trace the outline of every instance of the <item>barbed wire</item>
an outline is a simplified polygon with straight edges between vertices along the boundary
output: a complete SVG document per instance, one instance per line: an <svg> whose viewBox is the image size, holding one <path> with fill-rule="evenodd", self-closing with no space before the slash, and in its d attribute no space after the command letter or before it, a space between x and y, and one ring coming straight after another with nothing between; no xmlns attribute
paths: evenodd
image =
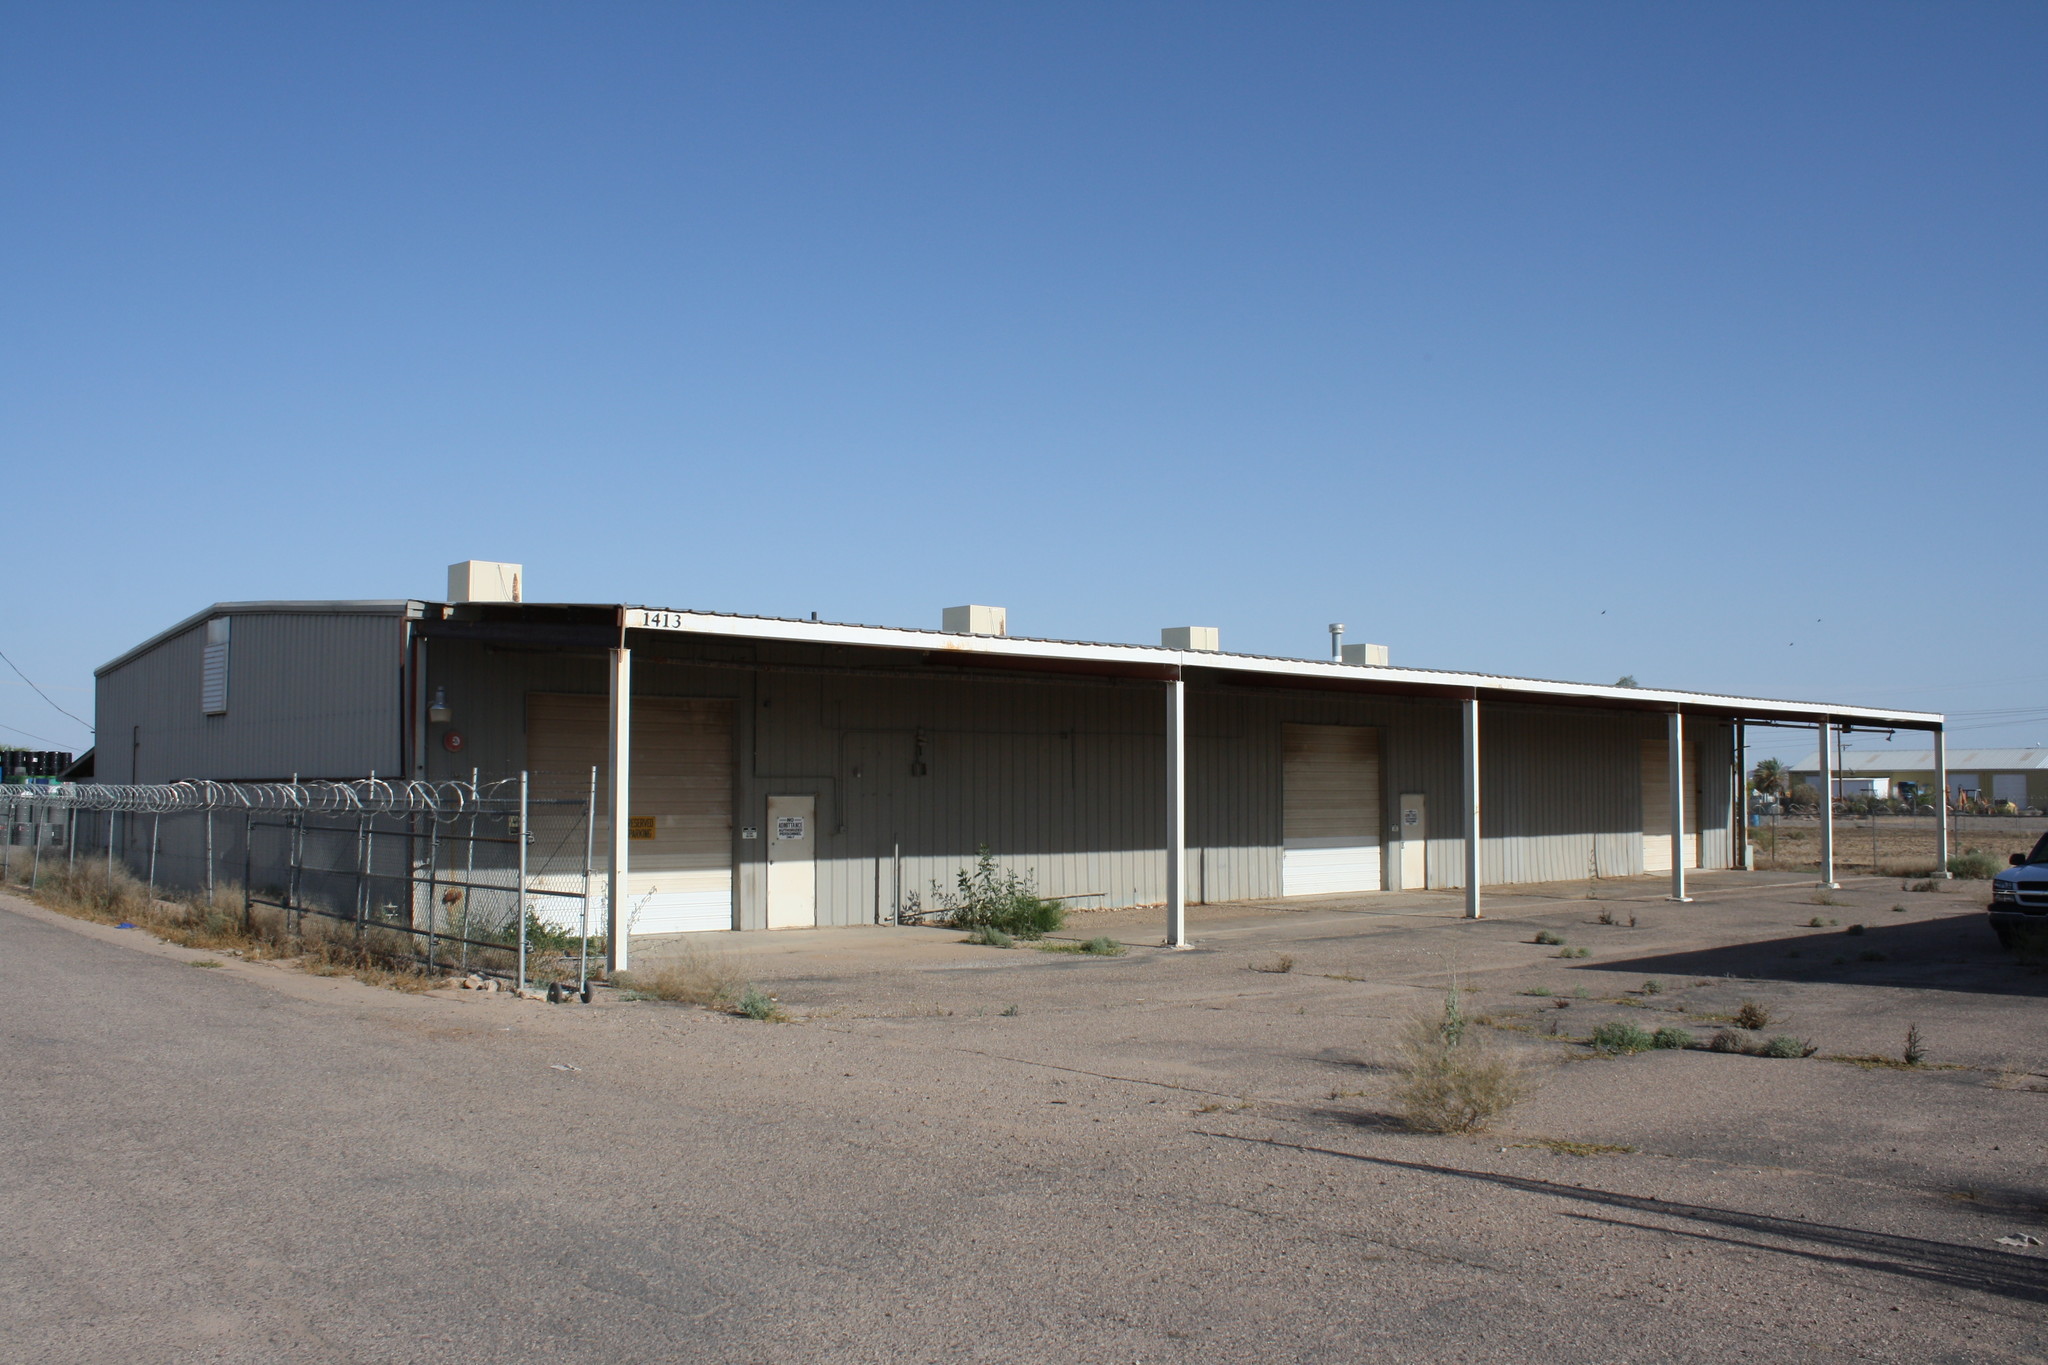
<svg viewBox="0 0 2048 1365"><path fill-rule="evenodd" d="M347 781L251 782L184 781L166 784L112 784L64 783L0 787L0 798L37 807L153 814L211 811L278 813L453 816L515 813L519 804L519 779L511 778L477 782L371 779ZM562 803L529 799L532 805Z"/></svg>

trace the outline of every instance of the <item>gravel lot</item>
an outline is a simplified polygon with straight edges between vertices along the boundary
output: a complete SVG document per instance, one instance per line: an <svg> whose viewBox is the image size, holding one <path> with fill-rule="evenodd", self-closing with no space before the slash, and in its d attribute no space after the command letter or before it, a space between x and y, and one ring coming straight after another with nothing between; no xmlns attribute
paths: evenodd
<svg viewBox="0 0 2048 1365"><path fill-rule="evenodd" d="M1 1211L0 1334L21 1361L1354 1361L2008 1361L2048 1359L2048 1256L1997 1239L2047 1235L2048 980L2000 957L1982 920L1983 884L1915 894L1895 880L1857 880L1818 903L1812 884L1763 873L1699 875L1695 905L1671 904L1650 880L1516 890L1465 924L1451 895L1389 895L1196 909L1194 951L1159 950L1156 912L1079 915L1067 938L1107 933L1138 946L1118 959L967 946L948 930L864 929L715 937L792 1016L779 1024L645 1001L556 1006L450 989L415 997L171 946L0 899ZM1392 1039L1454 981L1498 1038L1543 1066L1542 1090L1492 1134L1450 1139L1401 1131L1385 1104ZM1710 1032L1749 999L1819 1051L1796 1061L1679 1050L1600 1058L1572 1040L1609 1017ZM1896 1055L1917 1023L1932 1065L1906 1070L1829 1058ZM1592 956L1571 960L1529 940L1546 928ZM1634 1150L1577 1156L1564 1143Z"/></svg>

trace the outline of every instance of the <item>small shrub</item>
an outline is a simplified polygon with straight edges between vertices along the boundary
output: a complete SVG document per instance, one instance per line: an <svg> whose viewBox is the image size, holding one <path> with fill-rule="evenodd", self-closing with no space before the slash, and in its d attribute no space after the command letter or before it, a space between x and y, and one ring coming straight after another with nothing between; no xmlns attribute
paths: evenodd
<svg viewBox="0 0 2048 1365"><path fill-rule="evenodd" d="M1562 945L1565 941L1563 936L1553 931L1547 930L1541 930L1536 933L1532 940L1536 945L1553 946Z"/></svg>
<svg viewBox="0 0 2048 1365"><path fill-rule="evenodd" d="M775 998L750 985L739 998L736 1008L738 1013L758 1021L778 1021L784 1017L777 1004Z"/></svg>
<svg viewBox="0 0 2048 1365"><path fill-rule="evenodd" d="M1100 956L1122 956L1127 951L1126 947L1118 941L1108 936L1098 936L1087 941L1081 945L1079 951L1085 954Z"/></svg>
<svg viewBox="0 0 2048 1365"><path fill-rule="evenodd" d="M956 890L948 893L934 882L932 896L946 916L946 923L959 929L993 928L1019 939L1037 940L1063 926L1065 913L1062 902L1038 897L1031 876L998 868L989 846L980 846L974 868L961 868L955 876Z"/></svg>
<svg viewBox="0 0 2048 1365"><path fill-rule="evenodd" d="M1851 935L1863 935L1866 931L1866 927L1860 923L1852 923L1845 928L1844 933Z"/></svg>
<svg viewBox="0 0 2048 1365"><path fill-rule="evenodd" d="M1654 995L1661 994L1664 988L1660 980L1654 979L1649 979L1642 982L1641 993L1645 995Z"/></svg>
<svg viewBox="0 0 2048 1365"><path fill-rule="evenodd" d="M1938 883L1933 877L1915 881L1904 888L1910 892L1923 893L1931 893L1938 891Z"/></svg>
<svg viewBox="0 0 2048 1365"><path fill-rule="evenodd" d="M1744 1053L1749 1050L1750 1042L1746 1035L1734 1029L1720 1029L1709 1039L1708 1050L1719 1053Z"/></svg>
<svg viewBox="0 0 2048 1365"><path fill-rule="evenodd" d="M1602 909L1596 918L1598 924L1611 926L1617 924L1617 918L1610 909Z"/></svg>
<svg viewBox="0 0 2048 1365"><path fill-rule="evenodd" d="M1899 913L1906 912L1907 907L1903 905L1895 905L1891 907L1892 912Z"/></svg>
<svg viewBox="0 0 2048 1365"><path fill-rule="evenodd" d="M1591 1044L1596 1050L1612 1053L1630 1054L1651 1049L1656 1046L1654 1036L1647 1030L1631 1021L1611 1020L1596 1026L1591 1035Z"/></svg>
<svg viewBox="0 0 2048 1365"><path fill-rule="evenodd" d="M962 941L970 944L1005 949L1014 947L1015 941L1013 936L990 925L982 925L971 930Z"/></svg>
<svg viewBox="0 0 2048 1365"><path fill-rule="evenodd" d="M1776 1035L1769 1039L1761 1048L1756 1050L1756 1055L1773 1058L1797 1058L1811 1055L1815 1049L1799 1038L1789 1035Z"/></svg>
<svg viewBox="0 0 2048 1365"><path fill-rule="evenodd" d="M1926 1054L1919 1026L1915 1023L1910 1025L1905 1037L1902 1059L1908 1066L1918 1066L1923 1064Z"/></svg>
<svg viewBox="0 0 2048 1365"><path fill-rule="evenodd" d="M1565 959L1582 959L1589 958L1591 954L1590 949L1583 947L1562 947L1554 956Z"/></svg>
<svg viewBox="0 0 2048 1365"><path fill-rule="evenodd" d="M1573 989L1572 996L1576 999L1585 999L1590 998L1590 993L1586 987L1582 986L1578 986Z"/></svg>
<svg viewBox="0 0 2048 1365"><path fill-rule="evenodd" d="M1765 1006L1753 1000L1745 999L1740 1004L1733 1017L1735 1024L1742 1029L1754 1031L1768 1026L1774 1019L1772 1012Z"/></svg>
<svg viewBox="0 0 2048 1365"><path fill-rule="evenodd" d="M1500 1052L1481 1034L1468 1030L1454 991L1447 999L1442 1018L1421 1017L1412 1021L1403 1040L1393 1097L1407 1125L1418 1131L1438 1133L1477 1132L1502 1116L1533 1092L1533 1078L1520 1060Z"/></svg>
<svg viewBox="0 0 2048 1365"><path fill-rule="evenodd" d="M1999 860L1989 853L1978 849L1970 849L1949 859L1947 869L1953 877L1972 880L1987 880L2002 869Z"/></svg>
<svg viewBox="0 0 2048 1365"><path fill-rule="evenodd" d="M1826 927L1828 922L1819 916L1813 916L1807 923L1807 927L1814 928L1819 928Z"/></svg>
<svg viewBox="0 0 2048 1365"><path fill-rule="evenodd" d="M1549 997L1554 993L1548 986L1535 986L1520 993L1526 996L1537 997Z"/></svg>
<svg viewBox="0 0 2048 1365"><path fill-rule="evenodd" d="M1295 965L1295 960L1291 955L1281 954L1268 963L1253 966L1253 970L1269 973L1280 974L1291 973Z"/></svg>
<svg viewBox="0 0 2048 1365"><path fill-rule="evenodd" d="M1664 1026L1656 1030L1652 1036L1652 1047L1656 1049L1684 1049L1692 1046L1693 1036L1689 1030L1675 1026Z"/></svg>
<svg viewBox="0 0 2048 1365"><path fill-rule="evenodd" d="M1823 890L1815 893L1810 898L1810 903L1827 906L1834 906L1842 903L1828 891Z"/></svg>
<svg viewBox="0 0 2048 1365"><path fill-rule="evenodd" d="M1020 1007L1014 1003L1000 1012L1000 1017L1017 1017L1021 1014Z"/></svg>

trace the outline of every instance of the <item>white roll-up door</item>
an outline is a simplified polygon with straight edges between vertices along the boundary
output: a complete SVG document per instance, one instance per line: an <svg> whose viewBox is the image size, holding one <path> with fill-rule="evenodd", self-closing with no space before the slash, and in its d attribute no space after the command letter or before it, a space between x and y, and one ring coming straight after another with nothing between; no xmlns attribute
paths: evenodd
<svg viewBox="0 0 2048 1365"><path fill-rule="evenodd" d="M1645 740L1641 747L1641 772L1643 824L1643 871L1647 873L1669 873L1671 869L1669 742L1665 740ZM1700 867L1699 840L1699 813L1701 789L1698 744L1686 742L1684 759L1689 777L1685 817L1685 866L1692 870Z"/></svg>
<svg viewBox="0 0 2048 1365"><path fill-rule="evenodd" d="M729 699L638 697L633 698L628 855L628 912L634 934L732 928L732 787L733 783L732 704ZM534 693L527 700L527 751L535 795L585 797L591 765L603 766L606 758L607 699L601 696ZM597 841L600 875L609 816L600 821ZM579 867L583 850L572 850Z"/></svg>
<svg viewBox="0 0 2048 1365"><path fill-rule="evenodd" d="M1293 896L1381 890L1381 808L1378 730L1369 727L1289 724L1283 727L1283 895Z"/></svg>

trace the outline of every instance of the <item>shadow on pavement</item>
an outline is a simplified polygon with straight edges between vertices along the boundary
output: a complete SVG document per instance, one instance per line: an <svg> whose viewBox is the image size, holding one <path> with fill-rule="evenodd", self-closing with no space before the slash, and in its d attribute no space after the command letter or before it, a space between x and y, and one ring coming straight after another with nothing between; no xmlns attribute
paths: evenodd
<svg viewBox="0 0 2048 1365"><path fill-rule="evenodd" d="M1637 1228L1794 1257L1842 1267L1864 1269L2039 1304L2048 1304L2048 1259L1994 1248L1977 1248L1796 1219L1631 1195L1525 1177L1448 1167L1273 1140L1210 1132L1204 1136L1322 1155L1419 1173L1459 1178L1629 1213L1688 1221L1721 1231L1674 1228L1586 1211L1569 1215L1584 1221ZM2038 1208L2043 1196L2035 1190L2026 1197Z"/></svg>
<svg viewBox="0 0 2048 1365"><path fill-rule="evenodd" d="M1772 939L1705 949L1585 963L1586 968L1653 975L1729 976L1797 982L1819 982L2038 997L2048 996L2048 974L2020 963L1999 947L1985 917L1968 914L1915 922L1887 923L1866 913L1865 932L1853 935L1843 926L1811 929ZM1843 919L1842 908L1822 912Z"/></svg>

